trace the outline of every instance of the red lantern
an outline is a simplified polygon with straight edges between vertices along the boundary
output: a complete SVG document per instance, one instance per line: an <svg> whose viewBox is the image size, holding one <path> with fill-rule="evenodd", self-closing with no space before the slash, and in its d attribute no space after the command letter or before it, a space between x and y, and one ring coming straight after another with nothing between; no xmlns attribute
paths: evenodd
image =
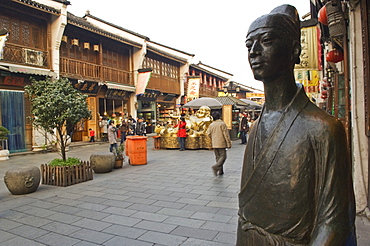
<svg viewBox="0 0 370 246"><path fill-rule="evenodd" d="M329 52L326 55L326 61L336 63L342 61L344 58L343 52L339 50L333 50Z"/></svg>
<svg viewBox="0 0 370 246"><path fill-rule="evenodd" d="M318 18L319 22L323 24L324 25L328 25L328 20L327 15L326 6L324 6L319 10L318 14Z"/></svg>
<svg viewBox="0 0 370 246"><path fill-rule="evenodd" d="M114 113L113 112L112 117L116 117L116 114Z"/></svg>
<svg viewBox="0 0 370 246"><path fill-rule="evenodd" d="M327 99L328 95L328 91L326 90L322 90L321 94L321 98L323 99Z"/></svg>

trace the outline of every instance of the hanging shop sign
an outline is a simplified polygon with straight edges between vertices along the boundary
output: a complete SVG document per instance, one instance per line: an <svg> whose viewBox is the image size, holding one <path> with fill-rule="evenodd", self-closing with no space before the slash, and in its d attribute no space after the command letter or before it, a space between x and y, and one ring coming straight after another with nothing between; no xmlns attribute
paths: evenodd
<svg viewBox="0 0 370 246"><path fill-rule="evenodd" d="M137 100L144 101L156 101L158 96L160 95L160 91L156 90L153 90L147 89L146 88L145 93L141 94L142 95L137 96Z"/></svg>
<svg viewBox="0 0 370 246"><path fill-rule="evenodd" d="M200 79L200 77L197 77L193 76L192 77L188 77L188 82L187 99L190 101L194 99L199 98Z"/></svg>
<svg viewBox="0 0 370 246"><path fill-rule="evenodd" d="M24 78L22 77L17 77L8 76L4 77L4 79L3 84L6 85L16 86L20 87L24 87Z"/></svg>
<svg viewBox="0 0 370 246"><path fill-rule="evenodd" d="M71 82L73 87L78 90L84 93L95 94L97 94L99 89L99 86L97 82L93 82L87 81L81 82L83 83L76 81L78 80L72 80Z"/></svg>
<svg viewBox="0 0 370 246"><path fill-rule="evenodd" d="M118 99L125 100L129 98L132 92L128 91L121 90L115 89L107 89L105 97L107 98L114 99Z"/></svg>
<svg viewBox="0 0 370 246"><path fill-rule="evenodd" d="M139 69L138 72L138 80L136 90L136 94L137 96L141 95L145 93L145 90L150 79L152 73L152 69Z"/></svg>
<svg viewBox="0 0 370 246"><path fill-rule="evenodd" d="M315 26L311 27L306 27L301 29L301 46L300 63L295 65L295 69L305 69L316 70L320 68L321 64L319 51L320 49L319 44L319 34L318 36L319 29Z"/></svg>

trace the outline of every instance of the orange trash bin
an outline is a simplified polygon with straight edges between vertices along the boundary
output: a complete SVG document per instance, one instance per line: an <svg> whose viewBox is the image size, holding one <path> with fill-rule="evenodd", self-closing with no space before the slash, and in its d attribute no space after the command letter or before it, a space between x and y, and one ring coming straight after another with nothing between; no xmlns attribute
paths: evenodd
<svg viewBox="0 0 370 246"><path fill-rule="evenodd" d="M127 136L126 139L126 154L129 158L129 164L132 165L140 165L147 164L147 137L145 136Z"/></svg>

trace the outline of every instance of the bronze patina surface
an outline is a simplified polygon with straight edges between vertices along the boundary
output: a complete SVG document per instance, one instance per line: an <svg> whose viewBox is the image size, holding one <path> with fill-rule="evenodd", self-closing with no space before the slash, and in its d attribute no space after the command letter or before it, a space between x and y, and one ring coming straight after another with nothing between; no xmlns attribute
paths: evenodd
<svg viewBox="0 0 370 246"><path fill-rule="evenodd" d="M255 20L250 26L246 40L249 62L255 78L264 83L265 103L260 117L252 126L245 152L239 197L239 218L237 238L237 246L252 245L258 246L276 245L356 245L356 239L354 222L355 212L351 165L348 160L348 152L344 128L340 121L320 109L307 98L302 85L295 83L293 70L295 63L299 63L299 56L301 51L300 38L300 22L296 9L289 5L282 5Z"/></svg>

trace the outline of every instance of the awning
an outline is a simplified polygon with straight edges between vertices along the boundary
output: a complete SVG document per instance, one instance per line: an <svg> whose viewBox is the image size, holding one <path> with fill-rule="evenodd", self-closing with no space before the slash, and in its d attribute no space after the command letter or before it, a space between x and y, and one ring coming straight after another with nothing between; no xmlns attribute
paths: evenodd
<svg viewBox="0 0 370 246"><path fill-rule="evenodd" d="M136 90L136 88L134 86L130 85L124 85L119 83L111 82L107 82L105 83L109 90L110 89L115 89L128 91L133 92L137 91Z"/></svg>
<svg viewBox="0 0 370 246"><path fill-rule="evenodd" d="M20 73L37 75L41 75L54 77L56 75L55 72L51 71L50 69L38 68L26 66L18 65L12 65L1 63L0 62L0 66L5 68L8 67L9 71L9 72Z"/></svg>

